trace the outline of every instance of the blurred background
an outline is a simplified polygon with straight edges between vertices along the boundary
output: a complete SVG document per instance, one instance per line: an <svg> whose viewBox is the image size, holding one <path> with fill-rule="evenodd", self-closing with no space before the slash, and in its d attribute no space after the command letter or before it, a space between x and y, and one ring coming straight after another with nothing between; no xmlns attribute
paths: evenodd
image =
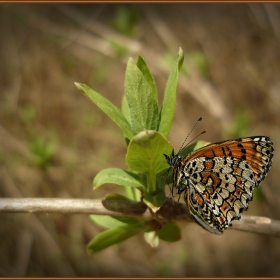
<svg viewBox="0 0 280 280"><path fill-rule="evenodd" d="M266 135L272 138L275 148L274 163L266 179L254 193L255 198L246 214L264 216L280 220L279 153L280 139L280 6L276 4L162 4L158 5L130 4L53 5L1 4L0 9L0 191L1 197L101 198L109 192L125 193L122 188L112 185L106 185L93 192L92 181L95 175L104 168L115 167L126 169L125 157L126 145L120 130L105 114L81 94L74 85L74 81L84 83L120 107L123 94L126 64L130 56L136 60L139 53L146 60L156 81L161 102L172 63L176 58L180 46L184 51L185 59L179 80L175 119L169 139L177 151L198 117L203 116L203 120L194 131L193 136L205 129L209 131L199 139L210 142L255 135ZM162 276L235 277L280 276L280 238L229 230L221 236L212 235L195 224L181 224L182 240L173 244L161 241L158 248L150 248L141 234L90 257L86 252L86 244L103 229L92 223L87 215L42 214L0 214L0 276L117 276L124 277L143 276Z"/></svg>

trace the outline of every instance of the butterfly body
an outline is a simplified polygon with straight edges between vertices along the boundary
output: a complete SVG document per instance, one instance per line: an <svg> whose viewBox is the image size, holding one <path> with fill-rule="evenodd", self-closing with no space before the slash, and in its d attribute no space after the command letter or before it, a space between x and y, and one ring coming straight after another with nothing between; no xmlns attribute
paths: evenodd
<svg viewBox="0 0 280 280"><path fill-rule="evenodd" d="M272 163L273 151L273 144L269 137L261 136L255 136L228 140L210 144L184 157L176 155L172 152L171 156L164 155L168 163L173 169L173 183L172 190L176 189L178 194L184 193L184 198L192 216L201 226L212 233L218 234L222 234L224 230L230 226L232 220L240 219L242 211L247 210L249 201L253 200L253 191L265 177Z"/></svg>

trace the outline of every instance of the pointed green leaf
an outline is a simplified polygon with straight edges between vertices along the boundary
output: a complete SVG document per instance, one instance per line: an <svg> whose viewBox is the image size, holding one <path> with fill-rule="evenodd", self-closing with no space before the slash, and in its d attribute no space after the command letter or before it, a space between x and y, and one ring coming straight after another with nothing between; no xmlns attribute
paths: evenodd
<svg viewBox="0 0 280 280"><path fill-rule="evenodd" d="M132 130L131 126L119 109L108 100L104 97L95 91L91 89L87 86L83 84L78 83L74 83L80 91L94 103L116 123L122 130L124 134L128 139L132 138L134 134Z"/></svg>
<svg viewBox="0 0 280 280"><path fill-rule="evenodd" d="M132 172L127 171L117 168L109 168L103 170L96 175L93 182L94 188L97 188L104 184L109 183L111 183L119 185L133 188L137 188L142 191L146 191L143 183L138 175Z"/></svg>
<svg viewBox="0 0 280 280"><path fill-rule="evenodd" d="M158 126L158 107L156 95L154 91L154 87L151 86L150 76L145 72L140 72L145 68L142 62L143 69L139 69L131 57L128 62L126 71L125 80L125 93L130 113L130 122L132 130L135 134L147 129L156 130ZM147 81L146 76L149 76L148 80Z"/></svg>
<svg viewBox="0 0 280 280"><path fill-rule="evenodd" d="M145 60L140 56L138 56L137 62L137 66L140 70L149 84L151 88L151 92L154 96L157 102L158 100L158 95L156 86L155 81L152 75L151 74L147 64Z"/></svg>
<svg viewBox="0 0 280 280"><path fill-rule="evenodd" d="M126 226L127 224L132 225L138 225L142 223L144 226L144 219L137 218L121 217L113 217L106 215L90 215L90 219L95 223L102 227L107 228L113 228Z"/></svg>
<svg viewBox="0 0 280 280"><path fill-rule="evenodd" d="M124 116L127 120L129 123L130 121L130 113L126 97L124 94L122 101L122 106L121 111Z"/></svg>
<svg viewBox="0 0 280 280"><path fill-rule="evenodd" d="M90 215L90 219L100 226L103 227L108 228L112 228L121 227L125 225L125 223L119 220L118 220L114 217L113 217L106 215Z"/></svg>
<svg viewBox="0 0 280 280"><path fill-rule="evenodd" d="M167 138L170 132L174 115L176 100L176 91L178 82L179 72L181 68L184 58L182 49L180 47L177 60L172 69L170 74L166 85L162 107L160 114L160 123L158 131L162 133Z"/></svg>
<svg viewBox="0 0 280 280"><path fill-rule="evenodd" d="M87 246L87 249L88 253L95 253L109 247L113 245L121 242L143 231L143 226L130 225L126 225L126 226L115 228L110 229L103 232L98 235L92 240L91 240Z"/></svg>

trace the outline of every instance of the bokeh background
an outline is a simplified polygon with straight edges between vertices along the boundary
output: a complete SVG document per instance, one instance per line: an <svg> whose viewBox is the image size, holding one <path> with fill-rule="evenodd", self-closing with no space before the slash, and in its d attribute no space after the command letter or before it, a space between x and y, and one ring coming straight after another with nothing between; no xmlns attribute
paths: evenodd
<svg viewBox="0 0 280 280"><path fill-rule="evenodd" d="M104 168L114 167L125 168L126 145L120 130L108 117L76 89L74 82L85 83L120 107L124 89L124 79L127 60L132 56L136 62L138 53L146 60L156 81L161 101L172 63L181 47L185 55L185 62L180 76L175 118L169 139L177 151L195 122L201 115L204 119L195 130L194 135L207 128L201 140L212 142L243 136L266 135L271 137L275 146L275 154L273 166L266 179L255 193L248 214L264 216L280 220L279 153L280 139L280 4L128 4L55 5L45 4L1 4L0 12L0 197L101 198L109 192L125 193L122 188L108 184L93 192L92 181L95 175ZM0 214L0 276L175 276L250 277L263 276L280 276L280 238L229 230L221 236L212 235L195 224L181 224L182 240L173 244L161 241L157 248L150 248L141 234L90 257L86 252L85 245L103 229L92 223L87 215L42 214Z"/></svg>

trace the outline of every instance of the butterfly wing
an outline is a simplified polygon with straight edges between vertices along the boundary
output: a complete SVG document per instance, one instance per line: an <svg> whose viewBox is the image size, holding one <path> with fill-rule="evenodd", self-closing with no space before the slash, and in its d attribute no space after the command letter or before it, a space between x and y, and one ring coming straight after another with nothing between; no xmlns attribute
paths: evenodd
<svg viewBox="0 0 280 280"><path fill-rule="evenodd" d="M202 148L187 156L180 162L180 168L181 172L176 172L177 174L175 185L179 193L186 191L186 201L193 217L200 225L212 233L221 234L230 225L232 220L236 219L240 219L240 214L243 210L247 210L249 201L253 198L253 191L265 177L272 163L273 151L273 144L268 137L258 136L229 140L211 144Z"/></svg>

